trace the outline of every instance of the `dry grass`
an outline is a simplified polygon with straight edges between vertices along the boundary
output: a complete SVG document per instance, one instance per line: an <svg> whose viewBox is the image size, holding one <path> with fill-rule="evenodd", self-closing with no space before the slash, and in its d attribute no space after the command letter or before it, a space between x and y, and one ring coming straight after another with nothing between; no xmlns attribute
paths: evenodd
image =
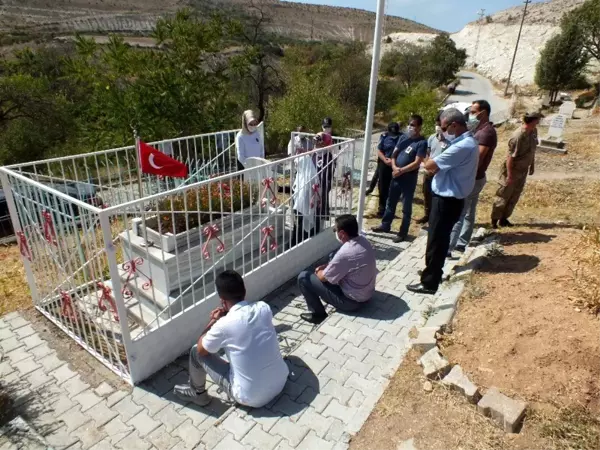
<svg viewBox="0 0 600 450"><path fill-rule="evenodd" d="M577 297L572 299L578 304L590 310L596 314L600 314L600 228L596 227L584 229L584 233L579 244L575 249L578 261L577 267L573 268L573 276L577 293Z"/></svg>
<svg viewBox="0 0 600 450"><path fill-rule="evenodd" d="M25 272L24 268L17 245L0 246L0 265L2 268L0 271L0 316L15 311L29 308L33 305L25 277Z"/></svg>
<svg viewBox="0 0 600 450"><path fill-rule="evenodd" d="M578 405L577 407L563 408L550 414L539 411L535 411L533 419L540 423L540 434L551 441L555 449L560 450L598 450L600 447L600 418L596 417L587 409Z"/></svg>

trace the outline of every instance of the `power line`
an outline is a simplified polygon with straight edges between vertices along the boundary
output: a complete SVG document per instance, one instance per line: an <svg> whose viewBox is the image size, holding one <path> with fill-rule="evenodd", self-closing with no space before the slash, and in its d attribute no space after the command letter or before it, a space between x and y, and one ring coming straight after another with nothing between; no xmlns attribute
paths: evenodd
<svg viewBox="0 0 600 450"><path fill-rule="evenodd" d="M476 66L476 57L477 57L480 40L481 29L483 24L483 18L485 14L485 9L481 9L478 14L479 18L479 24L477 36L474 53L473 58L473 65Z"/></svg>
<svg viewBox="0 0 600 450"><path fill-rule="evenodd" d="M525 7L524 8L521 22L518 35L511 65L504 94L506 96L508 93L508 91L513 70L514 65L519 44L521 36L522 30L526 15L527 11L528 4L531 3L531 0L524 0Z"/></svg>

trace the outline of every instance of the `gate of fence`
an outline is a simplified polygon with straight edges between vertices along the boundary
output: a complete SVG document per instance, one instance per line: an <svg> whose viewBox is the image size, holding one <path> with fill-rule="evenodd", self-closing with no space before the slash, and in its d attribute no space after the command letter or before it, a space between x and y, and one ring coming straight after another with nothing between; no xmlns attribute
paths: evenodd
<svg viewBox="0 0 600 450"><path fill-rule="evenodd" d="M330 228L335 216L353 211L359 196L356 171L361 161L353 139L335 137L333 145L240 171L237 170L234 139L236 130L151 143L152 147L174 156L189 166L189 176L184 180L165 179L139 171L135 146L121 148L0 168L0 176L35 308L116 373L133 384L143 380L187 350L196 341L199 331L208 323L210 311L219 304L214 287L215 274L224 269L235 269L243 275L250 300L265 296L338 245Z"/></svg>

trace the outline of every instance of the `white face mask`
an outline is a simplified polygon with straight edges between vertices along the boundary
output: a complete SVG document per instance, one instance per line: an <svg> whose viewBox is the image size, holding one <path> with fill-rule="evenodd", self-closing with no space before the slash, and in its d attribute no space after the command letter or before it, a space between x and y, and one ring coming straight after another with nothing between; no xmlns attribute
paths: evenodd
<svg viewBox="0 0 600 450"><path fill-rule="evenodd" d="M248 125L248 127L247 127L249 132L252 133L253 133L257 130L257 126L252 126Z"/></svg>
<svg viewBox="0 0 600 450"><path fill-rule="evenodd" d="M446 131L446 132L442 133L444 134L444 138L448 141L453 141L456 137L456 135L455 134L451 134Z"/></svg>
<svg viewBox="0 0 600 450"><path fill-rule="evenodd" d="M338 232L333 233L335 234L335 237L338 242L343 244L343 243L338 234Z"/></svg>
<svg viewBox="0 0 600 450"><path fill-rule="evenodd" d="M410 137L414 137L416 134L416 128L413 126L408 126L407 131L408 136Z"/></svg>

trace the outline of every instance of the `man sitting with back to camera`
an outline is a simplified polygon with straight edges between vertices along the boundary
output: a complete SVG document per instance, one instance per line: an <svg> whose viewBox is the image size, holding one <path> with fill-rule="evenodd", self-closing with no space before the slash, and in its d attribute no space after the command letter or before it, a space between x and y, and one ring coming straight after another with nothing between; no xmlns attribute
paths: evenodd
<svg viewBox="0 0 600 450"><path fill-rule="evenodd" d="M346 214L336 217L334 231L336 238L342 245L335 255L331 255L329 263L318 267L314 271L303 271L298 277L298 286L306 301L310 313L301 313L301 319L314 324L318 324L324 321L327 315L322 301L333 306L340 311L350 312L359 309L363 304L371 299L375 291L376 273L377 275L375 253L369 241L363 236L359 235L359 228L356 218L352 215Z"/></svg>
<svg viewBox="0 0 600 450"><path fill-rule="evenodd" d="M278 395L283 389L289 373L288 367L281 355L270 307L262 301L252 302L245 300L246 291L243 279L236 271L227 270L217 275L215 285L223 306L211 311L211 319L205 331L190 351L189 364L189 384L174 386L174 392L179 398L205 407L212 400L206 390L206 377L207 373L229 396L239 404L251 407L262 407ZM216 354L222 349L226 353L227 361Z"/></svg>

